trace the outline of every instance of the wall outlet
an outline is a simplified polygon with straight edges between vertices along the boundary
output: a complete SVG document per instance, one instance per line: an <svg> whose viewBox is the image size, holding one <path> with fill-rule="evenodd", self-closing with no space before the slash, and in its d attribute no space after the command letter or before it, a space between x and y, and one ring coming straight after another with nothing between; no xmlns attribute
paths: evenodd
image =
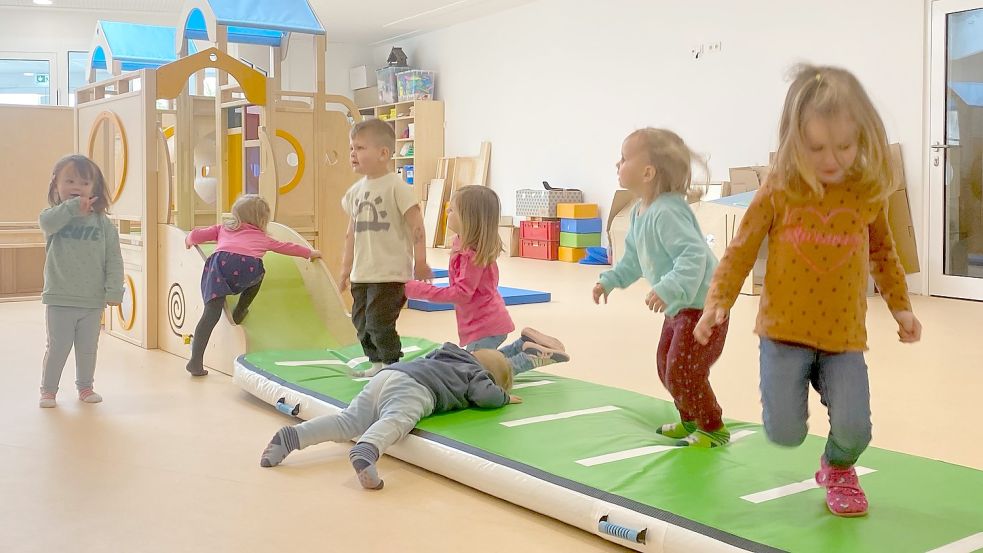
<svg viewBox="0 0 983 553"><path fill-rule="evenodd" d="M696 44L691 49L691 54L692 58L697 60L701 58L706 52L706 48L704 44Z"/></svg>
<svg viewBox="0 0 983 553"><path fill-rule="evenodd" d="M716 53L721 51L722 45L723 44L719 41L713 42L708 44L706 48L707 53Z"/></svg>

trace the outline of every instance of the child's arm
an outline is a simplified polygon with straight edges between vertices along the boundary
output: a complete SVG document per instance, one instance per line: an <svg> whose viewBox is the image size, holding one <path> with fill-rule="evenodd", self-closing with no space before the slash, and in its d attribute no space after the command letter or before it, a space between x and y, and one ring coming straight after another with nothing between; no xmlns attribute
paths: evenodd
<svg viewBox="0 0 983 553"><path fill-rule="evenodd" d="M193 229L186 238L185 242L186 248L189 248L196 245L207 242L213 242L217 241L221 225L212 225L214 226Z"/></svg>
<svg viewBox="0 0 983 553"><path fill-rule="evenodd" d="M872 267L871 273L889 308L899 325L899 336L902 342L915 342L920 339L921 324L913 314L906 283L905 274L898 255L888 221L886 207L880 210L872 223L868 226L869 240L869 255Z"/></svg>
<svg viewBox="0 0 983 553"><path fill-rule="evenodd" d="M349 225L346 233L345 242L343 253L341 279L339 286L340 291L344 291L349 287L354 257L354 220L350 220Z"/></svg>
<svg viewBox="0 0 983 553"><path fill-rule="evenodd" d="M510 403L511 397L509 394L495 383L487 372L481 371L476 377L469 382L469 387L467 393L467 398L471 403L480 408L498 408Z"/></svg>
<svg viewBox="0 0 983 553"><path fill-rule="evenodd" d="M426 236L422 212L418 204L411 206L405 213L404 216L411 233L414 250L414 279L420 281L427 281L433 278L432 269L428 266L426 256Z"/></svg>
<svg viewBox="0 0 983 553"><path fill-rule="evenodd" d="M673 268L657 283L651 289L665 304L679 302L689 303L694 301L706 274L707 260L709 252L703 239L693 228L690 219L675 211L670 210L660 214L655 220L653 230L668 254L673 260Z"/></svg>
<svg viewBox="0 0 983 553"><path fill-rule="evenodd" d="M42 211L39 216L39 225L42 231L48 235L52 235L58 232L70 222L75 217L81 215L80 206L81 198L73 198L58 205L47 208Z"/></svg>
<svg viewBox="0 0 983 553"><path fill-rule="evenodd" d="M607 295L615 288L626 288L643 276L637 254L637 249L631 228L626 236L624 254L613 269L601 273L598 284L594 290L594 300L597 304L602 293L606 301ZM636 221L633 214L632 219L632 230Z"/></svg>
<svg viewBox="0 0 983 553"><path fill-rule="evenodd" d="M455 275L453 284L447 287L439 287L417 280L406 282L406 294L409 299L422 299L444 303L458 304L465 303L472 298L486 268L476 266L473 262L473 252L467 251L457 255L457 264L452 269Z"/></svg>
<svg viewBox="0 0 983 553"><path fill-rule="evenodd" d="M123 282L124 274L118 230L112 222L106 219L103 224L106 250L105 281L105 302L109 305L120 305L123 295Z"/></svg>
<svg viewBox="0 0 983 553"><path fill-rule="evenodd" d="M714 274L708 294L703 313L693 333L700 343L708 343L713 327L725 321L733 305L748 274L754 265L762 242L774 223L775 211L773 189L768 183L758 190L743 217L736 236L728 247Z"/></svg>
<svg viewBox="0 0 983 553"><path fill-rule="evenodd" d="M319 258L321 253L302 245L289 242L284 242L269 238L269 242L266 246L267 250L286 255L311 259Z"/></svg>
<svg viewBox="0 0 983 553"><path fill-rule="evenodd" d="M775 212L771 187L767 185L758 190L743 217L737 233L728 247L715 272L708 295L707 305L728 310L733 306L747 276L755 263L761 244L773 225Z"/></svg>

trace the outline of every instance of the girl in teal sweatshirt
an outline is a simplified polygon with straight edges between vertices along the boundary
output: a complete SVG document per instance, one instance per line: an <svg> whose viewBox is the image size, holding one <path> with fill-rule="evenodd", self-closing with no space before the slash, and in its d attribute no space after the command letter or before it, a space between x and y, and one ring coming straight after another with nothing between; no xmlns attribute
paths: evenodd
<svg viewBox="0 0 983 553"><path fill-rule="evenodd" d="M706 243L695 216L687 202L691 189L693 153L677 134L667 130L648 128L633 132L623 143L621 159L617 165L620 185L638 196L639 202L632 207L624 256L613 269L602 274L593 291L595 304L616 288L626 288L643 276L651 286L646 298L646 307L655 312L664 312L665 317L657 354L658 375L673 398L680 415L680 422L661 425L656 432L677 440L680 446L714 447L726 444L731 436L722 421L722 412L708 380L710 367L721 355L727 331L726 322L715 328L707 344L698 343L692 332L702 313L709 285L717 260Z"/></svg>
<svg viewBox="0 0 983 553"><path fill-rule="evenodd" d="M76 359L76 386L80 400L89 403L101 403L102 397L93 390L96 355L103 311L107 305L120 305L123 294L123 266L117 228L106 214L109 203L104 177L96 164L83 155L70 155L59 160L54 167L48 193L49 207L40 213L39 223L47 242L42 302L46 307L47 347L44 357L40 407L49 408L56 406L55 399L64 365L74 344Z"/></svg>

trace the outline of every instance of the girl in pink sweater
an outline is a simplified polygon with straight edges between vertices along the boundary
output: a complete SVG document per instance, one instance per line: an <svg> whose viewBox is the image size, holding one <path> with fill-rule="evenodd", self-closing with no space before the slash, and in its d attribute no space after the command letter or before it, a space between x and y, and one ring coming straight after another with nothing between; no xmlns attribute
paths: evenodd
<svg viewBox="0 0 983 553"><path fill-rule="evenodd" d="M500 217L500 201L494 191L484 186L467 186L460 189L451 199L447 215L447 228L457 234L449 263L449 287L438 287L419 281L411 281L406 284L407 298L454 304L460 343L467 351L498 348L515 328L498 290L499 272L496 260L503 247L497 230ZM561 341L530 328L524 328L519 339L499 350L509 361L515 374L549 364L570 361Z"/></svg>
<svg viewBox="0 0 983 553"><path fill-rule="evenodd" d="M240 298L233 312L233 320L237 325L246 317L250 303L256 298L265 274L262 258L267 251L314 260L321 256L320 252L301 245L275 240L265 233L270 219L270 209L268 204L260 195L248 194L240 197L232 207L232 220L223 224L193 230L184 241L187 248L206 242L217 242L217 247L213 254L206 260L201 282L201 287L205 308L193 336L191 358L185 368L194 376L204 376L208 372L203 366L203 356L211 334L221 315L226 296L239 294Z"/></svg>

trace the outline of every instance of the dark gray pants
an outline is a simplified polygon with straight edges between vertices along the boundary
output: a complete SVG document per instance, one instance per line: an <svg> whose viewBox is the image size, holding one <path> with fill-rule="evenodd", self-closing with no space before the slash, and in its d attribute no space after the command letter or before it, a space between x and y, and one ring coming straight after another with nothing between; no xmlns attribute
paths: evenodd
<svg viewBox="0 0 983 553"><path fill-rule="evenodd" d="M397 362L402 355L400 339L396 329L396 323L403 305L406 301L404 283L393 282L391 283L352 283L351 288L353 299L352 319L364 352L371 362L379 362L390 364Z"/></svg>

